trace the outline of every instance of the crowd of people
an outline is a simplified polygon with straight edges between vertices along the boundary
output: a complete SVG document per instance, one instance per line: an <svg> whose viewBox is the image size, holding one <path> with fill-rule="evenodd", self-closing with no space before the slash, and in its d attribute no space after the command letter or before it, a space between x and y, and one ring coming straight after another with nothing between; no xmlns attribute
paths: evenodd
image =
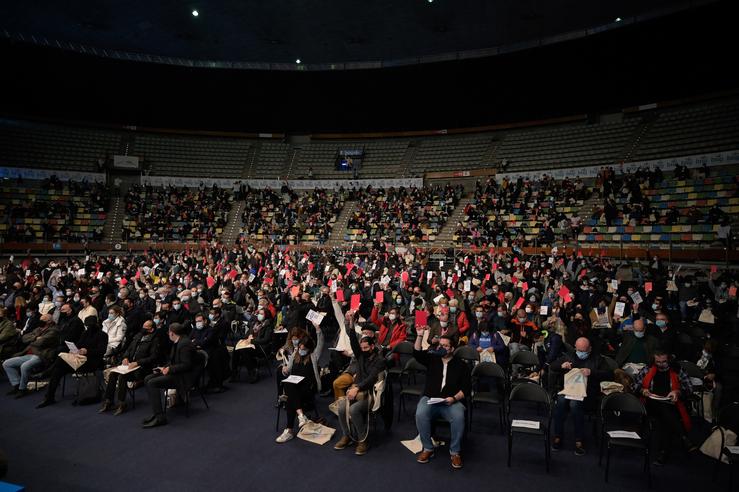
<svg viewBox="0 0 739 492"><path fill-rule="evenodd" d="M73 222L80 216L79 208L86 214L105 214L108 208L109 190L106 185L97 182L62 180L54 175L41 181L25 181L19 177L15 182L18 187L28 186L33 189L36 198L20 200L8 194L9 200L1 200L5 206L2 221L8 225L2 236L2 242L70 242L79 243L89 241L99 241L102 237L102 226L98 225L90 230L83 232L72 227ZM40 219L41 223L31 224L28 219ZM39 231L41 236L36 236Z"/></svg>
<svg viewBox="0 0 739 492"><path fill-rule="evenodd" d="M134 185L129 188L125 196L125 215L123 231L123 241L180 241L184 240L201 241L209 241L217 238L219 229L224 228L228 221L228 214L232 207L233 193L229 190L214 186L209 188L202 184L197 188L177 188L172 186L160 187Z"/></svg>
<svg viewBox="0 0 739 492"><path fill-rule="evenodd" d="M31 380L48 380L37 407L53 406L58 385L67 373L103 371L108 377L99 412L125 413L129 388L146 387L153 413L143 424L146 429L167 424L160 391L175 389L172 405L182 404L201 371L206 371L209 391L220 392L246 367L250 382L259 380L258 364L278 360L276 404L286 407L287 424L275 441L285 443L312 420L309 415L318 395L333 396L342 432L336 450L355 444L359 456L369 451L368 411L391 403L392 385L381 386L389 368L401 363L397 347L411 342L413 359L426 368L425 388L415 414L422 447L416 461L426 464L434 451L431 421L440 418L451 422L451 467L461 468L465 411L473 390L469 364L455 355L456 347L472 346L479 362L494 362L503 367L511 380L526 379L545 387L555 400L552 448L561 451L568 443L564 421L573 418L572 450L580 456L589 448L583 415L599 403L601 382L615 382L642 398L657 427L656 464L667 463L681 445L692 452L691 423L716 415L716 409L739 398L736 364L739 323L737 308L737 271L688 271L655 258L646 265L552 250L550 254L526 255L516 248L438 259L421 250L400 248L356 253L340 250L227 248L215 244L201 250L180 252L149 251L143 254L44 260L30 257L9 259L0 276L0 357L14 398L28 397ZM558 395L566 373L578 368L587 379L587 395L578 401ZM694 362L702 371L700 381L688 379L682 360ZM517 353L532 351L540 362L534 366L517 364ZM705 395L702 410L696 405L693 390L698 384Z"/></svg>
<svg viewBox="0 0 739 492"><path fill-rule="evenodd" d="M386 189L369 187L357 190L352 190L351 194L357 202L356 208L347 225L347 230L361 230L361 239L370 240L375 237L407 245L412 242L421 242L427 234L424 230L435 234L439 232L463 196L463 189L461 185L455 186L449 184L445 186L403 187Z"/></svg>
<svg viewBox="0 0 739 492"><path fill-rule="evenodd" d="M572 207L580 204L590 196L591 192L580 177L558 181L545 173L541 178L530 179L521 177L515 180L510 180L506 177L499 183L494 176L489 178L484 182L477 180L473 197L464 210L464 220L456 225L455 233L458 244L469 244L481 247L492 245L551 245L558 239L572 238L579 231L580 223L579 215L575 213L566 214L562 211L562 207ZM508 227L510 214L522 215L525 222L535 222L533 226ZM536 235L526 234L529 228L540 230ZM555 234L554 228L560 229L560 234Z"/></svg>
<svg viewBox="0 0 739 492"><path fill-rule="evenodd" d="M318 189L307 192L298 193L285 186L278 192L271 189L242 189L239 196L245 201L245 205L239 237L243 240L256 239L260 234L271 241L286 242L291 236L293 244L298 243L305 234L315 235L318 243L323 244L329 239L334 221L342 210L347 194L342 188L336 192Z"/></svg>

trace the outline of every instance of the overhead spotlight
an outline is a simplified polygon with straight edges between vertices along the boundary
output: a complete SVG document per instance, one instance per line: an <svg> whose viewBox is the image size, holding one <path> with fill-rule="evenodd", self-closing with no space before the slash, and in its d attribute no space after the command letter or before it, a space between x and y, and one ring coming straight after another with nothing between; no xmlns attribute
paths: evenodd
<svg viewBox="0 0 739 492"><path fill-rule="evenodd" d="M618 16L615 20L615 22L620 22L623 20L619 17Z"/></svg>
<svg viewBox="0 0 739 492"><path fill-rule="evenodd" d="M429 3L433 3L434 0L427 0L428 2Z"/></svg>
<svg viewBox="0 0 739 492"><path fill-rule="evenodd" d="M199 16L199 14L198 10L193 10L192 12L192 16L197 17Z"/></svg>
<svg viewBox="0 0 739 492"><path fill-rule="evenodd" d="M299 58L295 60L296 65L297 64L301 64L301 60Z"/></svg>

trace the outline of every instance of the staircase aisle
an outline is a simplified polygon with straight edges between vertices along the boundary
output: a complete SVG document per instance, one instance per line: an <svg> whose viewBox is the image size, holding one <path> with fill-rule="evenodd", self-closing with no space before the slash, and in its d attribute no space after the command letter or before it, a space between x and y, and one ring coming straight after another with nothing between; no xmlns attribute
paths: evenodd
<svg viewBox="0 0 739 492"><path fill-rule="evenodd" d="M453 236L458 222L461 222L464 217L464 211L466 207L470 202L472 198L462 198L442 229L441 230L432 244L435 247L449 248L454 246Z"/></svg>

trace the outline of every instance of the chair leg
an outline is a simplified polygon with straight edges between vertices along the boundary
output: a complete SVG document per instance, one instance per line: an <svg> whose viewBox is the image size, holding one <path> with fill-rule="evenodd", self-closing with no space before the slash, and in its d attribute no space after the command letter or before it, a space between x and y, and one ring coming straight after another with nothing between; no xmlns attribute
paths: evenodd
<svg viewBox="0 0 739 492"><path fill-rule="evenodd" d="M504 424L503 407L501 406L499 406L499 418L500 434L502 435L504 431Z"/></svg>
<svg viewBox="0 0 739 492"><path fill-rule="evenodd" d="M649 448L645 449L645 465L647 474L648 482L648 488L650 488L651 490L652 484L651 469L649 453Z"/></svg>
<svg viewBox="0 0 739 492"><path fill-rule="evenodd" d="M277 410L275 430L276 433L279 429L280 416L281 408L281 403L278 403Z"/></svg>
<svg viewBox="0 0 739 492"><path fill-rule="evenodd" d="M399 396L398 415L398 420L396 421L400 422L401 418L401 414L403 407L404 399L402 394L400 395Z"/></svg>
<svg viewBox="0 0 739 492"><path fill-rule="evenodd" d="M611 450L610 445L608 445L606 451L606 457L605 478L605 482L608 483L609 475L610 462Z"/></svg>
<svg viewBox="0 0 739 492"><path fill-rule="evenodd" d="M604 441L608 438L604 435L601 440L599 446L599 452L598 467L602 466L602 462L604 446Z"/></svg>
<svg viewBox="0 0 739 492"><path fill-rule="evenodd" d="M509 430L508 441L508 450L507 461L507 465L510 469L511 465L512 443L512 434Z"/></svg>
<svg viewBox="0 0 739 492"><path fill-rule="evenodd" d="M209 405L205 396L204 392L201 389L199 392L202 400L208 410L209 410Z"/></svg>

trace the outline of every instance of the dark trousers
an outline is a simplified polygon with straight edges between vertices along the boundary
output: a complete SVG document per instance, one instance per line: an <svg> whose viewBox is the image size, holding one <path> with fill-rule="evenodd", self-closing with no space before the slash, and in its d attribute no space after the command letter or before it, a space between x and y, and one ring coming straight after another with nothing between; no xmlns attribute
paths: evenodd
<svg viewBox="0 0 739 492"><path fill-rule="evenodd" d="M648 415L654 419L656 424L655 429L657 436L658 450L661 452L669 450L675 437L684 437L685 433L678 409L673 404L647 399L646 404Z"/></svg>
<svg viewBox="0 0 739 492"><path fill-rule="evenodd" d="M50 368L50 378L45 395L45 399L50 400L54 399L55 394L59 384L66 374L72 373L75 371L69 365L60 358L57 358ZM85 365L80 367L79 372L84 373Z"/></svg>
<svg viewBox="0 0 739 492"><path fill-rule="evenodd" d="M572 414L574 426L575 441L583 441L584 435L584 401L570 400L565 398L564 395L558 395L554 415L554 435L560 438L563 434L565 417L568 407Z"/></svg>
<svg viewBox="0 0 739 492"><path fill-rule="evenodd" d="M250 372L256 369L257 367L256 349L247 348L239 350L234 350L232 354L231 366L232 374L236 375L239 366L245 366Z"/></svg>
<svg viewBox="0 0 739 492"><path fill-rule="evenodd" d="M296 417L296 411L299 409L304 410L308 405L312 405L314 394L314 390L307 385L302 382L297 384L287 383L283 384L284 390L287 397L286 407L287 421L287 428L291 430L294 426Z"/></svg>
<svg viewBox="0 0 739 492"><path fill-rule="evenodd" d="M127 389L127 383L130 382L136 381L137 377L137 373L141 373L141 370L140 370L123 375L115 372L110 372L108 378L108 383L105 390L104 399L113 402L114 393L118 403L124 403L126 399Z"/></svg>
<svg viewBox="0 0 739 492"><path fill-rule="evenodd" d="M173 375L151 374L145 378L145 382L150 401L152 408L153 415L161 415L163 414L161 390L168 389L177 388L177 378ZM181 398L185 395L178 395Z"/></svg>

